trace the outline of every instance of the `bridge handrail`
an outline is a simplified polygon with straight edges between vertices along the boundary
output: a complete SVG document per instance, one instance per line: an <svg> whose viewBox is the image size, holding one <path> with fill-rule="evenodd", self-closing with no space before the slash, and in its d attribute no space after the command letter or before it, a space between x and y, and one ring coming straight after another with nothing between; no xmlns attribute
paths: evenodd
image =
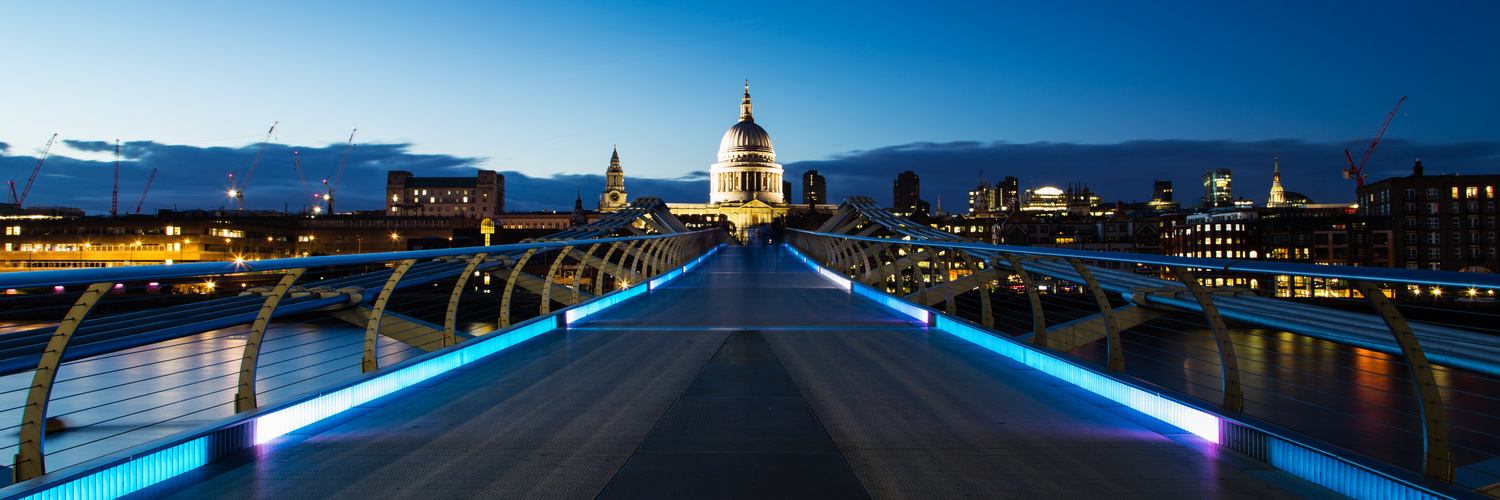
<svg viewBox="0 0 1500 500"><path fill-rule="evenodd" d="M1337 279L1373 281L1387 283L1446 286L1470 288L1500 288L1500 274L1345 266L1335 266L1295 263L1283 263L1248 260L1167 256L1148 254L1015 246L945 240L916 240L824 233L788 228L791 232L869 242L888 243L895 241L919 242L923 245L959 249L1043 257L1068 258L1170 267L1178 267L1272 275L1282 274Z"/></svg>
<svg viewBox="0 0 1500 500"><path fill-rule="evenodd" d="M687 233L570 240L552 240L502 245L339 255L241 261L209 262L99 268L13 272L0 274L0 290L84 284L106 281L181 278L265 271L280 271L301 268L373 264L410 259L429 259L473 255L477 253L507 253L518 254L530 249L549 249L582 244L606 244L629 241L650 240L706 232L712 229Z"/></svg>

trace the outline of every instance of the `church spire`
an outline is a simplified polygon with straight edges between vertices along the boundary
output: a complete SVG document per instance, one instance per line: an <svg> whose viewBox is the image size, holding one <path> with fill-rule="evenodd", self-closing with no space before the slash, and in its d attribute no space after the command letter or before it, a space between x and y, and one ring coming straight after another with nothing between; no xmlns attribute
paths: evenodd
<svg viewBox="0 0 1500 500"><path fill-rule="evenodd" d="M611 159L612 163L617 163L619 159L618 155L617 146L617 144L614 148Z"/></svg>
<svg viewBox="0 0 1500 500"><path fill-rule="evenodd" d="M741 109L741 113L739 119L740 122L754 122L752 110L751 98L748 89L748 78L745 82L745 88L742 100Z"/></svg>
<svg viewBox="0 0 1500 500"><path fill-rule="evenodd" d="M1267 203L1267 207L1277 208L1289 206L1285 197L1285 193L1280 181L1279 170L1279 155L1275 155L1272 184L1269 195L1269 199Z"/></svg>

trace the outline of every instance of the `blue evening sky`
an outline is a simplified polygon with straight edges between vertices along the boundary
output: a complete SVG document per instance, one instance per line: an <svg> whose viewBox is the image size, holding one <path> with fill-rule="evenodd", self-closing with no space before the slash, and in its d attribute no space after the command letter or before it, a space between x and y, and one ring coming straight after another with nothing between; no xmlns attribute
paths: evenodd
<svg viewBox="0 0 1500 500"><path fill-rule="evenodd" d="M789 178L802 174L792 166L914 143L1055 143L1109 145L1135 141L1301 141L1307 157L1282 157L1282 170L1338 174L1343 149L1369 134L1401 96L1410 96L1385 138L1423 147L1500 140L1500 2L990 2L927 4L912 2L600 2L53 2L0 3L5 76L0 83L0 157L32 156L53 132L73 141L149 141L164 145L236 148L256 144L272 121L280 121L274 141L295 149L341 145L355 126L359 143L405 144L412 155L449 155L472 167L518 172L536 178L602 173L617 143L629 178L688 179L714 162L718 138L735 122L741 81L749 78L758 122L769 130ZM1013 174L1025 184L1081 182L1119 165L1052 166L999 161L984 169L987 180ZM247 160L228 159L215 163L162 165L156 182L219 193L225 176ZM971 166L945 169L940 155L923 175L923 187L957 198L979 175ZM282 208L254 205L257 184L297 183L289 158L264 159L247 192L247 208ZM60 199L62 180L40 177L33 205L82 206L97 213L96 201ZM1211 155L1187 162L1202 167L1145 175L1174 177L1186 193L1203 171L1227 165ZM1138 200L1149 197L1149 180L1127 188L1090 184L1108 199ZM864 193L888 203L890 174L874 169L881 192L847 192L829 179L833 199ZM383 173L371 165L340 191L383 185ZM61 147L53 155L107 163L113 154ZM1267 180L1258 169L1240 192L1263 201ZM1409 168L1412 157L1383 158L1379 149L1371 163L1390 171ZM24 181L30 167L19 161L4 164L3 180ZM145 174L131 170L120 184L136 195ZM313 180L331 174L327 159L307 168ZM1475 160L1482 168L1500 172L1492 151ZM572 190L567 188L554 208L571 207ZM603 188L584 184L585 199Z"/></svg>

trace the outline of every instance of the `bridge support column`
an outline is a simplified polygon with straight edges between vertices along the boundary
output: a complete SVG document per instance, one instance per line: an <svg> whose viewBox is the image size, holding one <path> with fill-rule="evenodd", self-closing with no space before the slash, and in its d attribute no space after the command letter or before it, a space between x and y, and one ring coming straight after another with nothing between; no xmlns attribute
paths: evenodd
<svg viewBox="0 0 1500 500"><path fill-rule="evenodd" d="M443 347L451 346L457 344L456 329L456 316L462 293L466 287L467 282L477 267L487 257L489 253L478 253L469 260L465 268L459 276L455 284L446 310L443 335Z"/></svg>
<svg viewBox="0 0 1500 500"><path fill-rule="evenodd" d="M1067 258L1066 260L1085 281L1097 302L1104 324L1107 343L1107 362L1110 369L1118 371L1123 370L1123 354L1118 323L1112 307L1105 292L1093 274L1079 258Z"/></svg>
<svg viewBox="0 0 1500 500"><path fill-rule="evenodd" d="M1424 475L1451 483L1455 477L1455 466L1449 445L1449 433L1445 407L1433 371L1417 338L1403 316L1375 282L1361 281L1352 281L1356 288L1374 307L1382 317L1400 347L1419 394L1424 442Z"/></svg>
<svg viewBox="0 0 1500 500"><path fill-rule="evenodd" d="M1032 307L1032 312L1034 325L1033 344L1045 348L1050 348L1045 322L1043 308L1036 285L1032 276L1025 270L1020 258L1010 253L1001 253L1001 257L1006 259L1011 268L1019 275L1025 288Z"/></svg>
<svg viewBox="0 0 1500 500"><path fill-rule="evenodd" d="M234 401L234 412L238 413L257 408L256 392L256 373L258 365L258 355L261 348L265 332L276 308L297 279L305 273L305 267L288 271L268 294L253 323L243 351L238 378L238 386Z"/></svg>
<svg viewBox="0 0 1500 500"><path fill-rule="evenodd" d="M1234 411L1243 411L1244 399L1237 362L1237 356L1227 328L1211 296L1194 275L1185 268L1175 266L1168 269L1195 297L1212 331L1219 351L1223 397L1223 408Z"/></svg>
<svg viewBox="0 0 1500 500"><path fill-rule="evenodd" d="M367 326L361 365L362 374L374 371L378 368L377 349L380 324L384 314L384 309L400 280L416 261L416 259L406 259L401 262L388 280L373 304L370 319Z"/></svg>
<svg viewBox="0 0 1500 500"><path fill-rule="evenodd" d="M521 258L512 267L512 271L507 280L505 290L503 293L500 314L500 328L504 328L510 326L511 322L511 306L515 285L525 265L538 249L534 248L526 251Z"/></svg>
<svg viewBox="0 0 1500 500"><path fill-rule="evenodd" d="M46 412L55 378L67 347L73 335L91 310L115 284L108 282L93 284L81 295L67 313L52 335L36 369L23 413L19 437L19 446L13 462L13 481L18 482L45 475L44 450Z"/></svg>
<svg viewBox="0 0 1500 500"><path fill-rule="evenodd" d="M550 305L551 301L552 283L566 258L574 246L569 245L562 248L560 252L549 267L548 272L543 280L543 288L541 296L540 311L541 315L549 314L551 309Z"/></svg>

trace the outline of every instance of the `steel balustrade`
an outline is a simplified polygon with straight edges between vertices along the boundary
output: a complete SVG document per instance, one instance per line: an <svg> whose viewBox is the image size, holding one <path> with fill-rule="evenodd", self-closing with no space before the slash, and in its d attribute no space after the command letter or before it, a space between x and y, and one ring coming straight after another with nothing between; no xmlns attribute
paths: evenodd
<svg viewBox="0 0 1500 500"><path fill-rule="evenodd" d="M1459 368L1482 380L1500 385L1500 337L1470 328L1445 325L1409 323L1388 297L1410 286L1498 289L1500 278L1487 274L1324 266L993 245L978 243L894 216L867 198L850 199L816 231L787 230L787 241L837 272L926 306L946 301L944 308L953 315L955 297L978 290L981 325L996 326L990 288L1014 274L1026 297L1032 317L1028 338L1039 347L1069 351L1102 338L1105 368L1122 371L1126 351L1120 333L1174 311L1199 315L1211 334L1218 372L1217 404L1232 414L1247 410L1240 366L1247 340L1233 339L1250 333L1229 329L1226 319L1394 355L1409 373L1418 414L1407 430L1423 438L1417 470L1428 477L1453 482L1457 466L1492 460L1500 464L1500 437L1487 427L1464 428L1466 436L1483 438L1484 443L1464 448L1469 459L1457 464L1452 453L1450 413L1444 399L1466 389L1454 386L1441 387L1429 361L1446 366L1445 375ZM1349 281L1377 314L1360 313L1259 296L1244 288L1206 286L1200 272L1230 272L1272 280L1285 275ZM1085 289L1097 307L1089 317L1048 329L1038 279L1043 276ZM1471 421L1500 422L1500 400L1490 393L1473 396L1493 400L1487 408L1463 410ZM864 270L845 264L850 257L839 249L882 246ZM939 280L932 274L957 264L976 279ZM1057 333L1078 333L1086 324L1102 328L1102 333L1059 344ZM1086 261L1121 263L1127 271L1086 265ZM1500 486L1498 477L1465 485L1482 489L1488 480ZM1358 378L1363 368L1343 367ZM977 278L988 271L1000 271L987 279ZM1116 310L1110 300L1128 303ZM927 291L928 283L945 292ZM1153 270L1148 275L1134 269Z"/></svg>
<svg viewBox="0 0 1500 500"><path fill-rule="evenodd" d="M606 283L638 282L697 256L728 239L722 230L683 232L658 201L644 208L558 234L595 239L556 239L498 246L222 263L200 263L96 269L24 272L0 275L0 289L21 290L91 284L58 325L0 335L0 367L30 365L30 369L11 368L5 373L35 372L23 414L13 476L17 482L47 473L45 440L50 419L47 411L59 369L67 362L247 323L249 327L231 387L233 399L220 402L238 413L257 408L257 372L272 319L324 310L324 315L362 323L364 334L358 365L363 373L380 369L380 338L394 339L420 351L430 351L462 341L456 332L460 301L470 277L509 268L497 322L501 328L510 324L519 283L528 295L542 300L537 309L546 314L555 300L571 305L594 295L580 292L584 270L594 267L593 290L597 294ZM274 280L236 295L183 306L89 317L90 312L118 283L175 282L212 277L233 277L249 284ZM398 290L425 289L449 281L455 282L442 305L430 308L443 324L428 327L418 318L395 317L389 309ZM650 225L673 233L597 239L611 231L642 232L629 224L629 217L655 217ZM330 276L326 270L379 265L376 271L348 276ZM548 270L543 278L524 273L527 261L544 260ZM572 281L558 277L566 262L577 264ZM318 280L303 285L311 269L320 269ZM158 333L156 325L180 325L169 333ZM574 285L566 294L553 291L568 281ZM621 253L617 263L609 262L615 252ZM27 294L4 299L25 300ZM210 321L196 321L200 317L217 317ZM77 344L88 349L68 349Z"/></svg>

